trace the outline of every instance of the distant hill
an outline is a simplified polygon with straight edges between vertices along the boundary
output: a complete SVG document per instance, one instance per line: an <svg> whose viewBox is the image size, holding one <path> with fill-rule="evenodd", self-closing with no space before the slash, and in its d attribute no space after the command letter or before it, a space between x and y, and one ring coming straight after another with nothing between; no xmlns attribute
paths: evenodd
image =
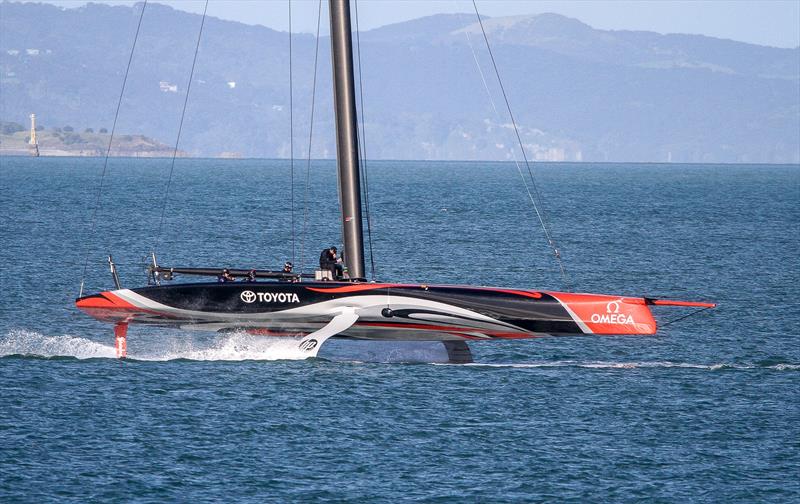
<svg viewBox="0 0 800 504"><path fill-rule="evenodd" d="M70 126L49 128L36 128L37 144L40 155L47 156L106 156L110 135L105 128L96 132L91 127L78 132ZM116 134L110 152L110 156L145 157L172 157L174 148L142 135ZM31 137L28 129L17 123L0 122L0 155L30 155L35 149L28 143ZM177 156L182 157L187 153L179 151Z"/></svg>
<svg viewBox="0 0 800 504"><path fill-rule="evenodd" d="M782 49L693 35L665 35L649 32L597 30L579 21L552 13L483 20L528 152L531 158L550 160L716 162L800 162L800 48ZM361 33L367 151L369 158L422 159L508 159L515 141L474 14L435 15ZM140 7L91 4L67 10L49 4L2 2L0 6L0 120L23 122L34 111L43 125L70 124L80 130L111 126ZM258 157L289 156L288 34L265 28L211 18L206 21L180 147L193 155L213 156L225 152ZM120 115L119 131L137 132L170 144L175 138L201 16L149 2ZM295 156L306 156L315 37L301 33L293 37ZM312 155L329 158L334 152L329 40L322 38ZM500 115L495 114L475 64L477 57Z"/></svg>

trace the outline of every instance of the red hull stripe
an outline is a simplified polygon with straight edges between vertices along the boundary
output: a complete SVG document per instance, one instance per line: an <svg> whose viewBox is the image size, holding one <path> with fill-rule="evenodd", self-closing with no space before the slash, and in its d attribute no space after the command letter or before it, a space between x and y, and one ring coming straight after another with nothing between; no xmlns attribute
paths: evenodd
<svg viewBox="0 0 800 504"><path fill-rule="evenodd" d="M527 297L538 299L542 299L542 294L538 292L528 291L515 290L511 290L491 289L498 292L507 293Z"/></svg>
<svg viewBox="0 0 800 504"><path fill-rule="evenodd" d="M179 319L180 316L161 311L139 307L128 302L109 291L105 291L97 295L81 299L76 302L76 307L82 310L92 316L106 321L116 319L125 321L129 321L133 315L140 313L154 315L166 318Z"/></svg>
<svg viewBox="0 0 800 504"><path fill-rule="evenodd" d="M139 308L131 304L110 292L102 292L100 295L78 300L75 305L79 308L94 308L115 309L138 310Z"/></svg>
<svg viewBox="0 0 800 504"><path fill-rule="evenodd" d="M245 333L246 332L251 335L265 336L286 337L293 337L304 336L308 334L300 331L294 332L290 332L274 331L269 329L263 328L252 328L250 329L246 329Z"/></svg>
<svg viewBox="0 0 800 504"><path fill-rule="evenodd" d="M324 288L319 288L307 287L306 289L311 291L325 293L346 293L363 291L391 287L414 287L410 285L409 286L398 284L355 284L340 287Z"/></svg>

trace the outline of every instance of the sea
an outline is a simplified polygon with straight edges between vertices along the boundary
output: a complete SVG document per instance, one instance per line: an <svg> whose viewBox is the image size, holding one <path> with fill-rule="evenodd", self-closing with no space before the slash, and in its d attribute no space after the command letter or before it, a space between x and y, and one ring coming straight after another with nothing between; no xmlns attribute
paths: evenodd
<svg viewBox="0 0 800 504"><path fill-rule="evenodd" d="M131 327L128 337L129 359L115 360L112 329L80 313L73 305L83 281L85 294L114 287L106 258L113 255L123 287L143 286L152 252L162 266L281 268L285 259L310 272L324 246L341 245L335 163L322 161L178 159L170 176L170 159L0 157L0 293L0 502L726 502L800 502L800 165L767 165L538 163L533 167L540 208L564 262L563 277L514 163L370 161L366 168L370 216L367 269L370 277L383 281L482 285L714 301L717 309L658 308L659 334L631 337L562 337L472 343L473 365L446 364L439 343L391 344L329 340L315 359L301 360L292 341L242 334L191 333L154 327Z"/></svg>

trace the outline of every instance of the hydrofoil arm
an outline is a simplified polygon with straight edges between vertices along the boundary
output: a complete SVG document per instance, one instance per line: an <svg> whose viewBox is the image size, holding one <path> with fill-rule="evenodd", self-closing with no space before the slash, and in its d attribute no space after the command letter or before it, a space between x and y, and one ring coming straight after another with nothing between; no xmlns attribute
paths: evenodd
<svg viewBox="0 0 800 504"><path fill-rule="evenodd" d="M353 308L346 308L343 312L336 316L326 325L320 329L309 334L300 340L298 347L308 358L316 357L321 347L326 340L348 329L357 321L358 317Z"/></svg>

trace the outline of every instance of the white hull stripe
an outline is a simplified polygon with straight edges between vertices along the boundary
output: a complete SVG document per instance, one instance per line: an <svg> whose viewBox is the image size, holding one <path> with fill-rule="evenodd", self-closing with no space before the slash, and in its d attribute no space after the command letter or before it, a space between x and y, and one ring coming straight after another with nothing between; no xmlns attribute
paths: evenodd
<svg viewBox="0 0 800 504"><path fill-rule="evenodd" d="M567 304L563 302L556 296L551 293L550 295L559 302L572 318L573 320L585 334L593 334L591 329L580 319Z"/></svg>
<svg viewBox="0 0 800 504"><path fill-rule="evenodd" d="M249 321L253 322L284 321L313 318L318 318L320 323L341 312L341 308L354 308L357 314L364 319L382 319L381 310L389 306L392 310L414 309L423 309L441 312L441 316L433 314L425 317L446 323L455 324L462 328L472 324L476 325L475 330L494 328L511 329L521 332L528 332L523 329L507 324L488 316L466 309L444 303L402 296L392 295L390 304L390 297L385 295L371 295L349 296L284 310L259 313L237 313L209 312L177 308L162 304L127 289L111 291L116 296L141 309L158 312L178 319L241 322ZM413 323L417 319L411 318L408 323Z"/></svg>

